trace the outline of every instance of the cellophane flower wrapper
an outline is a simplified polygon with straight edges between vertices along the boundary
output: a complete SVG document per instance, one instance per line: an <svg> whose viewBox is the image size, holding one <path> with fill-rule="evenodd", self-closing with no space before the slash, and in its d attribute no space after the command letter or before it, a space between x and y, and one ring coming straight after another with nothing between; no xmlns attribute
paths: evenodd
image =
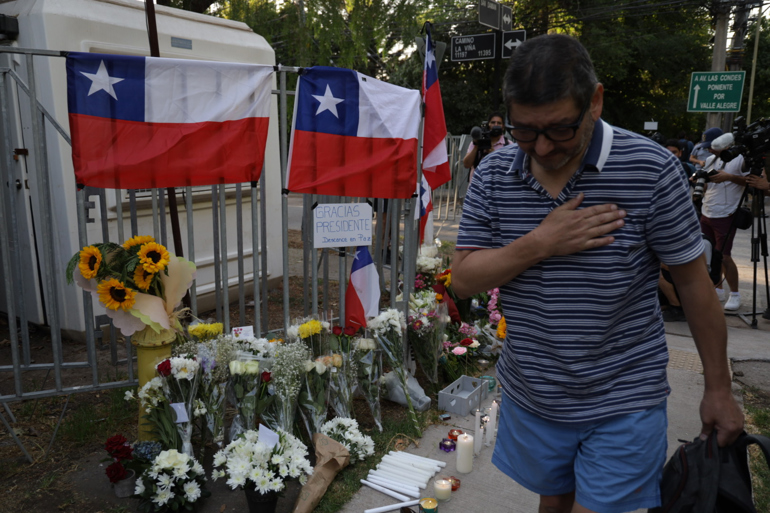
<svg viewBox="0 0 770 513"><path fill-rule="evenodd" d="M357 379L357 369L355 351L348 353L336 353L331 356L332 364L329 370L330 374L329 379L329 402L338 417L352 418L354 413L353 410L353 393L355 389Z"/></svg>
<svg viewBox="0 0 770 513"><path fill-rule="evenodd" d="M234 440L238 435L255 427L257 415L258 397L260 390L260 368L259 361L251 354L238 351L238 358L229 364L230 376L227 388L227 393L230 401L237 411L229 430L229 439Z"/></svg>
<svg viewBox="0 0 770 513"><path fill-rule="evenodd" d="M201 373L198 397L203 405L203 426L201 426L201 434L204 441L207 435L220 449L224 445L225 433L225 412L227 393L227 383L229 376L229 362L237 357L236 346L229 337L221 336L215 340L208 339L202 343L198 343L196 347L199 361L201 365Z"/></svg>
<svg viewBox="0 0 770 513"><path fill-rule="evenodd" d="M409 303L410 315L407 330L409 342L416 360L419 364L429 381L435 386L438 382L438 362L444 330L439 326L440 320L439 304L434 290L426 290L417 291L411 295Z"/></svg>
<svg viewBox="0 0 770 513"><path fill-rule="evenodd" d="M330 348L329 342L330 334L330 323L320 320L314 316L308 318L296 320L292 324L287 331L287 338L289 341L296 340L301 340L309 347L312 353L312 357L316 358L328 353Z"/></svg>
<svg viewBox="0 0 770 513"><path fill-rule="evenodd" d="M169 405L169 401L163 390L163 384L164 378L156 376L142 387L138 390L137 397L140 402L141 408L141 415L145 419L152 425L151 431L165 447L181 450L182 446L178 431L174 423L174 418Z"/></svg>
<svg viewBox="0 0 770 513"><path fill-rule="evenodd" d="M140 498L139 511L158 513L170 511L192 511L196 504L212 494L204 488L206 477L202 465L192 457L172 449L161 452L154 460L151 466L142 473L137 480L134 494Z"/></svg>
<svg viewBox="0 0 770 513"><path fill-rule="evenodd" d="M270 408L266 409L262 416L266 424L275 431L281 429L287 432L293 432L294 423L298 398L306 371L305 363L310 357L310 350L301 340L281 345L276 352L272 367L271 376L275 399Z"/></svg>
<svg viewBox="0 0 770 513"><path fill-rule="evenodd" d="M178 403L183 404L187 414L187 422L175 422L182 444L181 451L189 457L193 457L193 449L191 441L194 422L194 413L197 390L199 385L200 365L195 359L180 356L170 358L170 373L164 376L163 384L163 390L170 404ZM159 370L164 362L158 365Z"/></svg>
<svg viewBox="0 0 770 513"><path fill-rule="evenodd" d="M382 351L378 349L374 339L366 338L359 339L356 354L358 358L358 386L366 400L376 424L381 433L383 429L382 426L380 400L380 379L382 376Z"/></svg>
<svg viewBox="0 0 770 513"><path fill-rule="evenodd" d="M368 322L368 327L372 330L374 337L387 359L402 388L408 404L409 416L413 426L415 436L421 436L421 431L408 389L407 374L404 364L404 348L403 333L406 328L405 321L402 313L394 309L388 309Z"/></svg>
<svg viewBox="0 0 770 513"><path fill-rule="evenodd" d="M327 419L328 406L329 402L329 387L328 385L329 373L327 366L323 363L322 357L315 361L308 360L306 363L306 373L304 377L301 390L298 399L300 410L302 416L309 434L318 433Z"/></svg>
<svg viewBox="0 0 770 513"><path fill-rule="evenodd" d="M374 454L374 442L372 438L360 432L358 422L354 419L337 417L323 424L320 432L340 443L350 452L350 463L353 464L357 461L361 461Z"/></svg>

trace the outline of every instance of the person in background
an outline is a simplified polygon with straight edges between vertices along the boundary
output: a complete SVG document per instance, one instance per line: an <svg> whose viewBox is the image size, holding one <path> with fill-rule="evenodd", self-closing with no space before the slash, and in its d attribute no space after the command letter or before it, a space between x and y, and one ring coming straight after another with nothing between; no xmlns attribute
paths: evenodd
<svg viewBox="0 0 770 513"><path fill-rule="evenodd" d="M687 138L687 133L684 131L680 131L679 135L678 135L681 148L681 153L680 160L684 163L689 163L689 158L694 148L694 143Z"/></svg>
<svg viewBox="0 0 770 513"><path fill-rule="evenodd" d="M703 364L705 387L700 409L702 438L716 431L719 445L731 444L743 430L743 413L732 395L725 320L704 263L702 237L678 160L664 148L645 137L609 125L601 119L604 92L587 51L574 37L551 33L524 41L512 56L503 87L511 134L518 144L491 153L480 163L466 196L453 262L452 287L461 299L498 287L508 332L496 372L503 389L499 431L491 461L507 475L540 496L539 511L553 513L625 512L660 506L660 483L667 445L668 350L656 291L661 261L668 265Z"/></svg>
<svg viewBox="0 0 770 513"><path fill-rule="evenodd" d="M469 180L469 184L472 179L476 164L480 162L487 154L514 143L505 137L504 118L503 114L494 111L489 117L487 121L487 129L489 130L491 139L491 148L480 150L477 146L478 140L474 140L469 146L467 153L463 160L463 166L470 169Z"/></svg>
<svg viewBox="0 0 770 513"><path fill-rule="evenodd" d="M694 165L687 161L683 160L683 157L681 141L676 139L669 139L663 144L673 155L679 159L682 165L682 170L685 179L689 184L689 179L695 171Z"/></svg>
<svg viewBox="0 0 770 513"><path fill-rule="evenodd" d="M716 127L706 130L703 134L701 142L694 146L689 159L690 163L692 163L697 171L703 168L707 159L711 156L711 153L708 151L713 140L724 134L721 129Z"/></svg>

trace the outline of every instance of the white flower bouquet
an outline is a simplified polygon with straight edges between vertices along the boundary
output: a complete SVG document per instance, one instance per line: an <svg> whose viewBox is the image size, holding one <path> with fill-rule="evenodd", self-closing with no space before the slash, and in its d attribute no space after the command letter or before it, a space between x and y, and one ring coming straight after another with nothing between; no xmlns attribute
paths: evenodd
<svg viewBox="0 0 770 513"><path fill-rule="evenodd" d="M208 436L221 449L224 444L224 432L225 402L230 362L237 358L237 346L231 336L221 335L213 339L208 339L196 345L197 359L201 366L200 379L198 394L199 408L194 413L196 417L201 416L202 422L200 428L203 439L201 446L205 448L205 437Z"/></svg>
<svg viewBox="0 0 770 513"><path fill-rule="evenodd" d="M413 425L414 433L418 438L422 434L410 396L407 381L407 372L404 365L405 351L403 337L403 333L406 328L403 313L395 309L387 309L368 322L368 327L373 333L375 338L382 349L402 388L408 405L410 419Z"/></svg>
<svg viewBox="0 0 770 513"><path fill-rule="evenodd" d="M320 357L314 361L309 359L305 363L305 369L306 373L304 377L298 399L300 410L308 432L312 434L320 432L321 426L326 423L329 399L329 393L328 378L330 373L328 367L324 362L324 358Z"/></svg>
<svg viewBox="0 0 770 513"><path fill-rule="evenodd" d="M350 351L349 353L341 352L324 357L324 360L330 362L329 369L329 387L330 391L329 398L329 402L338 417L344 417L351 418L353 415L353 394L357 380L357 365L355 351Z"/></svg>
<svg viewBox="0 0 770 513"><path fill-rule="evenodd" d="M284 491L285 481L290 478L298 479L303 486L313 471L307 458L308 454L306 446L294 436L282 430L278 430L279 442L271 447L259 439L259 432L251 430L242 434L214 456L214 470L212 476L214 480L224 477L232 490L239 487L251 489L263 494Z"/></svg>
<svg viewBox="0 0 770 513"><path fill-rule="evenodd" d="M275 398L271 408L266 409L262 416L266 424L273 430L283 429L288 432L292 432L296 410L297 402L303 380L306 373L305 363L310 357L310 349L300 341L280 345L277 350L271 371L272 384Z"/></svg>
<svg viewBox="0 0 770 513"><path fill-rule="evenodd" d="M227 386L229 400L235 407L237 411L230 428L229 439L233 440L240 434L246 431L254 429L256 422L259 398L261 392L260 379L260 363L252 354L239 351L236 359L229 362L230 377Z"/></svg>
<svg viewBox="0 0 770 513"><path fill-rule="evenodd" d="M139 507L140 511L159 513L170 511L192 510L194 504L212 494L204 488L206 479L203 467L192 457L172 449L161 452L154 460L151 466L143 472L137 480L134 492L141 500Z"/></svg>
<svg viewBox="0 0 770 513"><path fill-rule="evenodd" d="M366 399L375 422L381 433L382 431L382 426L380 402L380 379L382 376L382 351L378 349L376 341L371 338L361 338L356 341L355 346L355 354L357 357L357 380L359 389Z"/></svg>
<svg viewBox="0 0 770 513"><path fill-rule="evenodd" d="M323 425L320 432L343 445L350 453L350 462L351 464L374 454L374 442L371 437L360 432L358 423L355 419L336 417Z"/></svg>
<svg viewBox="0 0 770 513"><path fill-rule="evenodd" d="M181 441L181 451L190 456L194 455L191 442L196 395L199 382L199 374L200 366L196 359L179 356L165 359L156 366L156 370L162 379L163 392L176 416L175 422Z"/></svg>

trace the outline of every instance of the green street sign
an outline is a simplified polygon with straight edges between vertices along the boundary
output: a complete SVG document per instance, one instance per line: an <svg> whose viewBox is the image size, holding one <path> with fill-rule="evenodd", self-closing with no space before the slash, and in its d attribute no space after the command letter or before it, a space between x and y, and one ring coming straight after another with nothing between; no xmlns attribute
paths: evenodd
<svg viewBox="0 0 770 513"><path fill-rule="evenodd" d="M739 112L746 71L726 71L724 72L692 72L687 109L688 112Z"/></svg>

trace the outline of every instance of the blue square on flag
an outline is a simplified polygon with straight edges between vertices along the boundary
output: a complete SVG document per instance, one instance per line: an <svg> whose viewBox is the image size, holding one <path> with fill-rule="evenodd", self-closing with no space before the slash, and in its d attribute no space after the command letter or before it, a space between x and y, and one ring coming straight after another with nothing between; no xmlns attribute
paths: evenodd
<svg viewBox="0 0 770 513"><path fill-rule="evenodd" d="M70 113L131 121L145 121L145 57L111 55L107 60L104 55L72 52L67 60L68 75L68 101Z"/></svg>
<svg viewBox="0 0 770 513"><path fill-rule="evenodd" d="M359 121L359 92L358 75L353 71L346 69L326 67L313 67L306 69L301 78L301 85L299 91L297 115L295 130L299 130L357 137Z"/></svg>

